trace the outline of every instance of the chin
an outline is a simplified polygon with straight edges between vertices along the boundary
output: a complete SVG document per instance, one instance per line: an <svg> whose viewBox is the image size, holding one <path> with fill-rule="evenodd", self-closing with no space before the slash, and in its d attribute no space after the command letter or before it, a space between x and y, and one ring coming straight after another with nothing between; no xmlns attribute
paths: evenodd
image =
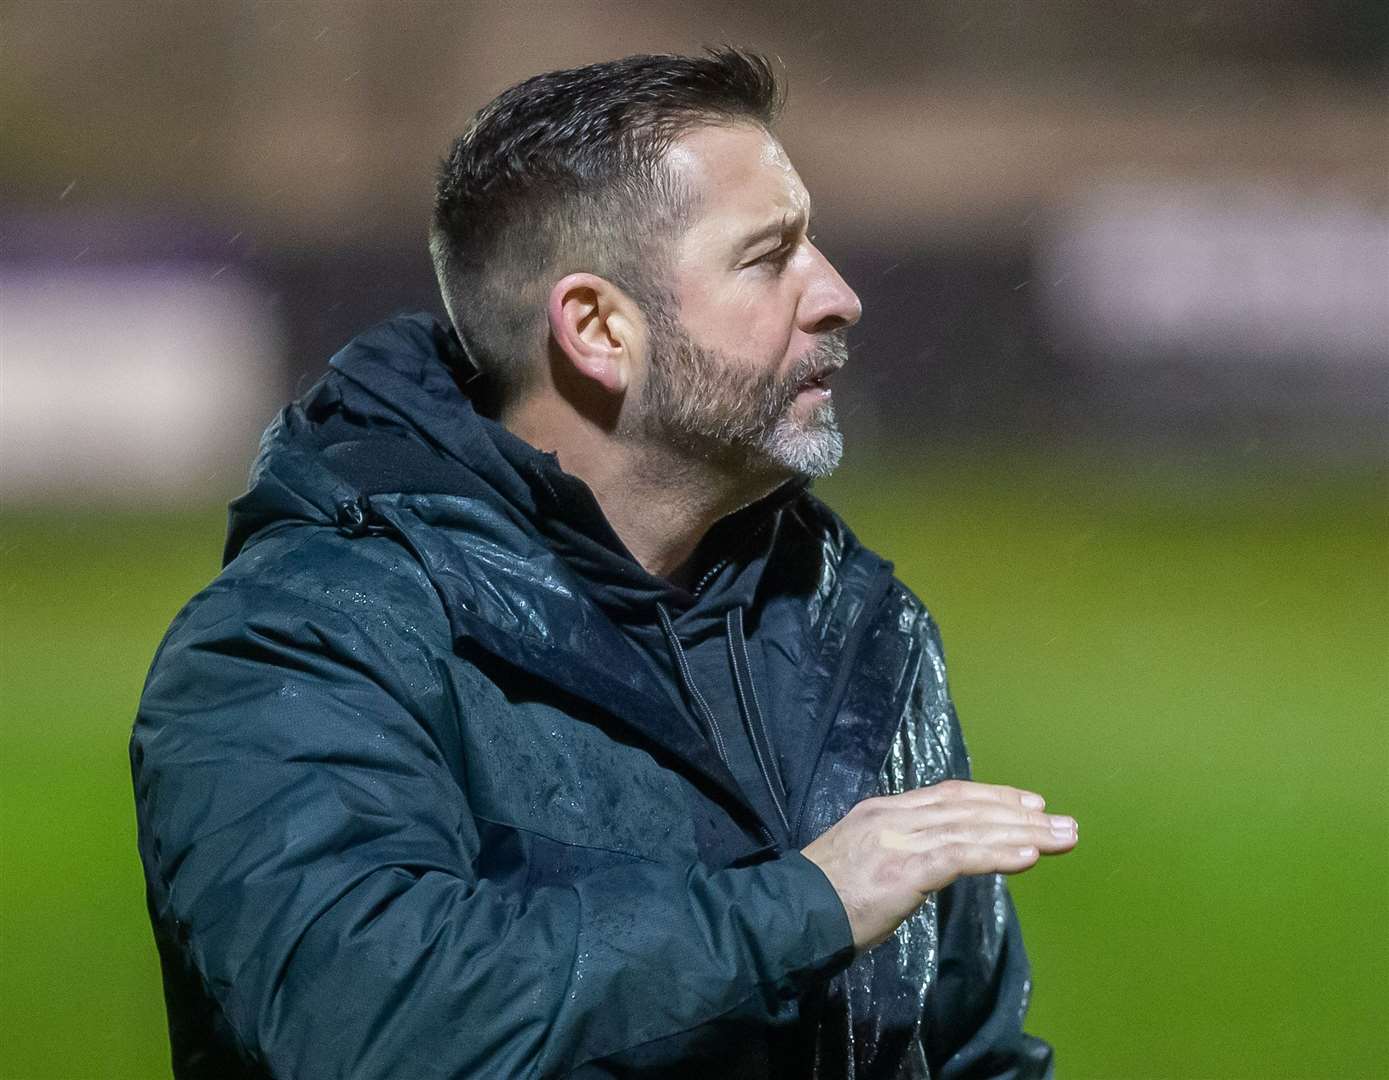
<svg viewBox="0 0 1389 1080"><path fill-rule="evenodd" d="M790 477L823 478L829 476L840 463L843 453L843 438L835 423L832 407L825 406L815 411L810 424L796 424L790 416L784 417L771 432L764 448L766 458Z"/></svg>

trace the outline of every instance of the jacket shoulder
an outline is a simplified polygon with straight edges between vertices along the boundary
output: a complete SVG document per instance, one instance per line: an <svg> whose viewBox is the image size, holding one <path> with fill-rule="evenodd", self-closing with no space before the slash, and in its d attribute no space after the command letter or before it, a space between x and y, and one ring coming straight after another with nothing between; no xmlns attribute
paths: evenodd
<svg viewBox="0 0 1389 1080"><path fill-rule="evenodd" d="M823 501L807 491L792 506L799 527L809 533L819 543L824 560L838 567L857 560L892 575L884 597L884 603L889 605L904 618L921 622L923 628L938 633L928 608L919 595L897 576L891 561L862 542L840 515Z"/></svg>
<svg viewBox="0 0 1389 1080"><path fill-rule="evenodd" d="M840 515L821 499L806 490L789 505L790 516L799 528L811 534L821 543L824 553L838 561L842 561L845 557L862 553L875 558L880 558L860 541Z"/></svg>
<svg viewBox="0 0 1389 1080"><path fill-rule="evenodd" d="M441 761L444 747L456 749L449 624L437 596L414 567L411 555L386 537L348 538L327 527L296 526L259 539L184 607L167 632L152 663L139 701L132 739L132 762L137 777L194 775L201 767L238 769L251 760L272 771L308 760L351 760L367 741L387 737L379 745L422 747L429 762ZM344 755L334 748L344 740L358 749Z"/></svg>
<svg viewBox="0 0 1389 1080"><path fill-rule="evenodd" d="M840 516L822 501L806 492L795 504L800 524L818 538L827 565L845 568L859 564L887 578L873 611L867 613L881 630L893 629L886 637L898 640L905 647L918 653L930 677L917 685L931 688L937 700L932 704L941 715L949 714L950 724L955 723L946 677L944 648L940 629L928 606L917 593L897 576L892 563L862 543Z"/></svg>
<svg viewBox="0 0 1389 1080"><path fill-rule="evenodd" d="M210 643L267 634L335 653L349 653L363 645L403 658L408 653L424 664L435 651L451 649L451 635L442 604L422 567L402 545L385 536L347 537L331 526L307 525L288 527L260 537L243 549L208 586L195 595L175 617L156 655L153 669L167 664L172 655Z"/></svg>

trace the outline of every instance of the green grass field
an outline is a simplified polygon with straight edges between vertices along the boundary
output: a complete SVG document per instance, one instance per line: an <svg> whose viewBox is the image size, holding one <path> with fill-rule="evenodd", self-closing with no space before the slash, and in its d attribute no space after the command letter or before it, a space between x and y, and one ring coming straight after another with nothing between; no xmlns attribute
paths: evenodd
<svg viewBox="0 0 1389 1080"><path fill-rule="evenodd" d="M1081 847L1014 882L1036 973L1031 1028L1056 1043L1061 1078L1371 1077L1389 1075L1389 542L1384 477L1283 481L1079 463L1051 466L998 460L968 466L937 464L914 476L853 464L820 490L931 605L944 630L953 687L980 778L1034 787L1081 822ZM7 512L0 534L4 734L0 829L0 1077L141 1078L168 1076L162 1005L136 853L125 741L145 670L165 626L183 600L215 573L222 525L220 510L175 514Z"/></svg>

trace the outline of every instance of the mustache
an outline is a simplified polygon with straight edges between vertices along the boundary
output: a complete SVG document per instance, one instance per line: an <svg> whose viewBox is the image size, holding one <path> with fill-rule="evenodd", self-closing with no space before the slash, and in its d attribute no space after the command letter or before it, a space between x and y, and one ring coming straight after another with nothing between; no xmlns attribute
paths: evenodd
<svg viewBox="0 0 1389 1080"><path fill-rule="evenodd" d="M767 373L748 389L747 398L757 403L754 411L748 418L746 437L751 437L751 433L769 428L792 408L803 386L812 378L829 375L843 367L848 359L847 332L841 328L828 333L800 360L783 376Z"/></svg>
<svg viewBox="0 0 1389 1080"><path fill-rule="evenodd" d="M847 333L843 328L827 333L806 356L801 359L782 380L782 388L788 402L794 400L801 386L812 378L826 376L838 371L848 362Z"/></svg>

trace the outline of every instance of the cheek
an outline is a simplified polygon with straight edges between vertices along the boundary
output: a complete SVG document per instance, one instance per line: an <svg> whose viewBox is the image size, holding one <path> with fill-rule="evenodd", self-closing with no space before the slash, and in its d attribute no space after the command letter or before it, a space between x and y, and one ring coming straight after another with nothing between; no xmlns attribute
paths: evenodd
<svg viewBox="0 0 1389 1080"><path fill-rule="evenodd" d="M794 311L774 302L764 301L751 303L746 311L746 317L742 327L735 334L729 347L764 359L779 366L781 361L787 356L795 330Z"/></svg>
<svg viewBox="0 0 1389 1080"><path fill-rule="evenodd" d="M777 286L748 276L741 276L724 288L686 299L683 310L686 329L701 344L728 354L778 361L787 354L795 331L795 305Z"/></svg>

